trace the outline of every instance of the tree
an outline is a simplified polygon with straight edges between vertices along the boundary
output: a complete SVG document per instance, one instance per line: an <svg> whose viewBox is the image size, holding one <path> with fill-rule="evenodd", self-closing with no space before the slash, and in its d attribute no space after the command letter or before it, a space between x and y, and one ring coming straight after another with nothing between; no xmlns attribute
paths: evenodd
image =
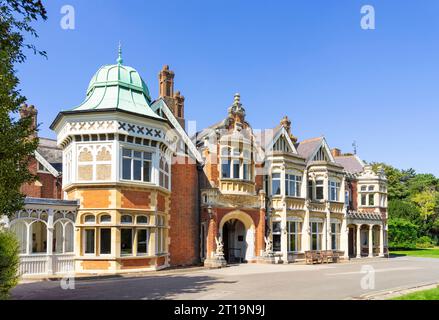
<svg viewBox="0 0 439 320"><path fill-rule="evenodd" d="M439 179L437 179L434 175L430 174L418 174L408 181L408 190L410 195L413 195L417 193L420 193L427 190L434 190L438 191L439 185Z"/></svg>
<svg viewBox="0 0 439 320"><path fill-rule="evenodd" d="M25 43L24 39L25 35L38 36L31 25L32 22L41 19L47 20L46 10L40 0L0 0L0 79L1 83L0 90L0 212L9 216L22 208L24 197L20 192L21 184L33 182L36 178L28 169L29 161L38 145L38 140L30 138L35 135L37 128L33 125L33 121L30 117L18 118L20 105L26 100L17 88L19 81L16 75L15 64L23 63L26 59L24 48L30 49L35 53L46 54L37 50L34 45Z"/></svg>
<svg viewBox="0 0 439 320"><path fill-rule="evenodd" d="M377 171L378 167L382 167L386 175L388 182L388 194L389 200L398 199L402 200L407 198L409 194L407 185L406 181L410 179L410 176L414 174L413 170L401 171L389 165L382 163L373 163L372 165L375 172Z"/></svg>
<svg viewBox="0 0 439 320"><path fill-rule="evenodd" d="M421 217L425 220L429 217L436 214L437 212L439 200L439 193L436 191L431 190L427 190L422 192L418 193L413 196L412 197L412 201L419 206Z"/></svg>
<svg viewBox="0 0 439 320"><path fill-rule="evenodd" d="M418 226L405 219L399 218L390 218L388 222L389 230L388 236L389 242L389 247L392 249L408 249L415 248L417 243L418 235Z"/></svg>
<svg viewBox="0 0 439 320"><path fill-rule="evenodd" d="M0 300L4 300L9 298L9 291L18 284L18 280L19 252L19 245L18 241L13 233L5 230L0 230Z"/></svg>

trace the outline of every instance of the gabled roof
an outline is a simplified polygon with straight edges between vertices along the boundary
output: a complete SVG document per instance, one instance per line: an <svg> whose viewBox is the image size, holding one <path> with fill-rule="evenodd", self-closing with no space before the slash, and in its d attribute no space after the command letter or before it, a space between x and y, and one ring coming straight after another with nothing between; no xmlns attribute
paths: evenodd
<svg viewBox="0 0 439 320"><path fill-rule="evenodd" d="M266 141L265 148L264 146L265 151L272 150L277 141L282 137L285 138L293 154L298 154L298 152L291 139L290 136L284 126L280 125L273 129L273 138L268 141Z"/></svg>
<svg viewBox="0 0 439 320"><path fill-rule="evenodd" d="M310 139L300 142L297 146L297 150L298 154L305 158L308 162L312 161L314 157L320 149L321 148L323 148L328 157L330 161L335 163L334 157L332 155L329 147L324 137L319 137Z"/></svg>
<svg viewBox="0 0 439 320"><path fill-rule="evenodd" d="M358 156L354 155L342 155L344 156L335 157L336 164L337 163L341 165L342 165L345 171L351 173L358 173L363 171L364 169L365 164L364 163Z"/></svg>
<svg viewBox="0 0 439 320"><path fill-rule="evenodd" d="M161 98L152 103L151 108L156 114L161 114L168 119L168 120L175 129L188 148L190 152L199 163L203 163L204 162L201 156L196 147L178 121L167 105L165 101Z"/></svg>
<svg viewBox="0 0 439 320"><path fill-rule="evenodd" d="M39 138L39 145L35 153L36 158L50 173L56 177L60 175L62 171L62 151L57 145L56 140L49 139L45 138Z"/></svg>

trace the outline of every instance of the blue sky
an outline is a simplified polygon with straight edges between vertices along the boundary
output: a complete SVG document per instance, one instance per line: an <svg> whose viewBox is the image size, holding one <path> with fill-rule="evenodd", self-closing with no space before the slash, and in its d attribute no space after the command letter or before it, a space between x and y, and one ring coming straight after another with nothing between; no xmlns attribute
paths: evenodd
<svg viewBox="0 0 439 320"><path fill-rule="evenodd" d="M17 66L23 94L39 108L40 136L55 138L48 127L59 111L71 109L82 102L90 79L101 65L115 63L118 41L122 41L125 64L137 69L148 85L154 100L158 93L157 75L163 65L167 63L176 74L176 87L186 98L186 119L197 121L198 130L224 118L236 92L240 92L249 122L255 128L270 128L276 126L285 114L293 121L293 132L300 140L325 135L331 148L337 147L346 152L352 151L352 141L357 141L359 156L368 161L382 161L400 168L413 168L420 172L430 172L439 176L439 149L436 145L439 136L437 126L439 118L439 20L437 16L439 5L438 0L380 0L319 0L286 1L214 0L149 1L139 0L73 0L67 1L45 0L50 19L46 22L35 24L40 36L36 43L38 47L48 52L48 59L29 55L27 63ZM376 30L364 30L360 28L361 7L366 4L373 5L376 12ZM66 4L74 5L76 16L76 30L64 30L60 27L61 7Z"/></svg>

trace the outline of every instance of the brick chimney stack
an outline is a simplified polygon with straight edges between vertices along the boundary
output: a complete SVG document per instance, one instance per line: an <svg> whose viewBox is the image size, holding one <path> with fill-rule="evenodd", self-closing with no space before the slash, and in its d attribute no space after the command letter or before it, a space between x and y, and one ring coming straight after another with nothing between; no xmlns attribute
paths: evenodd
<svg viewBox="0 0 439 320"><path fill-rule="evenodd" d="M37 120L38 111L37 110L34 105L31 105L23 104L20 109L19 111L21 119L22 118L32 117L32 122L31 129L34 130L35 130L35 133L32 135L35 137L37 136L37 132L36 131L38 125Z"/></svg>
<svg viewBox="0 0 439 320"><path fill-rule="evenodd" d="M165 65L162 69L159 74L160 87L159 88L159 96L163 98L166 97L170 97L172 98L174 94L174 79L175 75L173 71L169 70L169 66Z"/></svg>
<svg viewBox="0 0 439 320"><path fill-rule="evenodd" d="M339 157L343 154L341 154L341 150L337 148L335 148L331 150L332 156L335 157Z"/></svg>
<svg viewBox="0 0 439 320"><path fill-rule="evenodd" d="M174 92L174 79L175 75L173 71L170 70L168 65L165 65L162 69L159 74L159 95L166 103L176 118L179 122L183 129L185 129L184 108L185 97L181 95L180 91Z"/></svg>

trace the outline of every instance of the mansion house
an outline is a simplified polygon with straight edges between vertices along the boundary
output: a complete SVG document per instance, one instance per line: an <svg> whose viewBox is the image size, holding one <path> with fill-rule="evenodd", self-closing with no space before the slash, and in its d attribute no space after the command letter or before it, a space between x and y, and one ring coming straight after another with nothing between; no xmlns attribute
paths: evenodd
<svg viewBox="0 0 439 320"><path fill-rule="evenodd" d="M4 218L4 224L17 234L21 247L21 275L81 273L100 274L163 269L167 267L203 264L208 268L234 263L267 263L267 257L273 257L272 262L294 263L304 261L305 251L335 250L345 259L387 255L387 181L382 169L366 165L356 154L343 154L339 149L331 149L324 137L300 140L293 135L291 122L286 116L273 129L255 130L246 119L246 111L238 93L224 113L224 119L192 136L187 135L185 120L185 99L174 87L174 74L167 65L159 72L159 96L153 100L146 84L136 70L125 65L120 50L117 64L102 66L90 80L84 103L60 112L51 125L57 137L56 141L40 137L40 143L29 169L39 177L37 182L22 186L22 192L27 195L24 208L9 219ZM32 115L37 125L37 109L26 105L21 110L22 116Z"/></svg>

